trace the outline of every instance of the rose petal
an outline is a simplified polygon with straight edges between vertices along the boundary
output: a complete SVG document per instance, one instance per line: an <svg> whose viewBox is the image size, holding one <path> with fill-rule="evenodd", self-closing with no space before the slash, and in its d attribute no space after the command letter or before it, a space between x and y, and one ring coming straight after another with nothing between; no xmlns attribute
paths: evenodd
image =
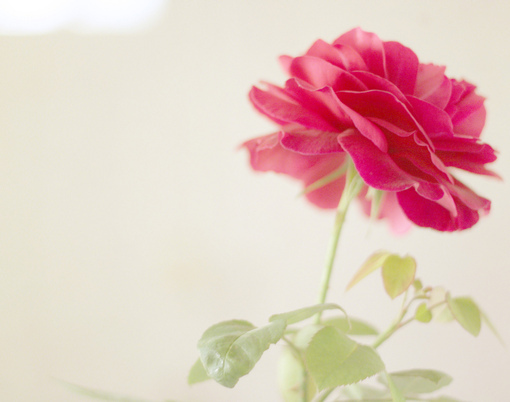
<svg viewBox="0 0 510 402"><path fill-rule="evenodd" d="M406 97L412 106L413 116L424 130L427 135L427 137L432 139L438 137L449 137L453 136L453 126L450 117L446 112L427 102L412 96Z"/></svg>
<svg viewBox="0 0 510 402"><path fill-rule="evenodd" d="M389 81L381 77L366 71L353 71L352 74L357 78L364 83L367 89L380 90L385 92L389 92L395 96L398 100L407 106L410 105L406 97L396 85Z"/></svg>
<svg viewBox="0 0 510 402"><path fill-rule="evenodd" d="M349 46L358 52L363 59L369 71L383 77L387 77L384 66L384 51L383 44L377 35L364 31L359 28L355 28L341 36L332 43L335 45L345 45Z"/></svg>
<svg viewBox="0 0 510 402"><path fill-rule="evenodd" d="M377 189L389 191L402 191L414 185L416 181L413 177L402 170L398 166L391 158L388 154L384 153L369 140L359 133L353 131L350 133L346 133L339 135L338 140L344 149L351 157L359 174L367 184Z"/></svg>
<svg viewBox="0 0 510 402"><path fill-rule="evenodd" d="M415 122L404 104L397 99L393 94L378 90L371 90L362 92L338 91L337 95L341 102L361 115L365 117L373 117L385 120L409 132L415 131L417 127Z"/></svg>
<svg viewBox="0 0 510 402"><path fill-rule="evenodd" d="M328 86L334 89L353 90L359 91L366 89L366 86L358 79L346 71L320 58L308 56L294 58L290 66L289 71L290 75L306 82L316 88L320 88Z"/></svg>
<svg viewBox="0 0 510 402"><path fill-rule="evenodd" d="M321 116L330 126L334 127L336 131L340 132L352 125L352 121L348 115L344 112L337 97L331 88L327 87L318 89L308 86L294 78L287 80L285 88L287 93L297 102L307 109L313 111Z"/></svg>
<svg viewBox="0 0 510 402"><path fill-rule="evenodd" d="M434 105L441 109L444 109L448 103L450 99L452 91L452 86L450 81L444 74L446 68L443 66L438 66L431 64L419 64L416 82L414 92L414 96Z"/></svg>
<svg viewBox="0 0 510 402"><path fill-rule="evenodd" d="M332 45L327 43L322 40L317 40L306 53L306 55L320 58L336 66L348 71L357 70L365 70L367 69L366 65L360 55L353 49L347 46L337 45Z"/></svg>
<svg viewBox="0 0 510 402"><path fill-rule="evenodd" d="M344 152L337 139L339 133L331 133L313 130L307 130L309 131L289 132L284 132L280 142L283 147L292 151L307 155L317 155L338 152Z"/></svg>
<svg viewBox="0 0 510 402"><path fill-rule="evenodd" d="M385 54L387 78L392 82L405 94L413 94L416 82L419 63L418 58L414 52L410 49L397 42L384 42L384 52Z"/></svg>
<svg viewBox="0 0 510 402"><path fill-rule="evenodd" d="M280 134L272 134L267 136L255 138L244 143L243 146L248 149L250 156L250 162L253 169L259 171L271 171L286 174L302 181L305 187L324 177L340 167L345 161L345 153L314 156L305 155L290 151L282 147L279 142ZM343 190L345 179L345 175L318 189L306 194L308 200L321 208L336 208Z"/></svg>
<svg viewBox="0 0 510 402"><path fill-rule="evenodd" d="M501 178L499 177L501 176L484 167L485 164L495 161L497 157L494 149L486 144L474 143L470 144L452 139L451 144L446 144L443 142L440 146L449 148L453 150L437 150L436 155L442 160L445 165L462 169L473 173Z"/></svg>
<svg viewBox="0 0 510 402"><path fill-rule="evenodd" d="M335 131L335 127L331 125L318 114L305 108L300 104L292 103L277 96L273 93L261 90L256 87L252 87L249 96L250 100L255 108L278 124L283 125L290 123L298 123L305 127L310 128L327 131Z"/></svg>
<svg viewBox="0 0 510 402"><path fill-rule="evenodd" d="M448 105L445 109L450 116L453 124L455 133L478 138L485 123L486 113L483 103L485 99L474 92L475 86L465 81L457 81L452 79L452 96Z"/></svg>
<svg viewBox="0 0 510 402"><path fill-rule="evenodd" d="M424 227L429 227L441 231L448 231L463 230L471 227L479 221L479 214L477 210L472 210L457 198L453 197L457 213L455 217L445 208L438 203L427 199L420 196L413 187L404 191L397 193L398 202L409 219L417 225Z"/></svg>

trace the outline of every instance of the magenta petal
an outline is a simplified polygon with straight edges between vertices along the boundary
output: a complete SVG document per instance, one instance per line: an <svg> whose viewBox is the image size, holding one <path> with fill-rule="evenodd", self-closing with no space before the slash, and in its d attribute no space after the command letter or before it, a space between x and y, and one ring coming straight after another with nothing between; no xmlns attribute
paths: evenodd
<svg viewBox="0 0 510 402"><path fill-rule="evenodd" d="M352 74L361 81L362 81L369 90L378 90L391 93L401 102L407 106L409 105L406 97L396 85L389 81L381 77L366 71L353 71Z"/></svg>
<svg viewBox="0 0 510 402"><path fill-rule="evenodd" d="M448 150L446 151L440 150L436 151L437 156L443 161L445 165L462 169L477 174L487 175L499 178L499 175L485 168L485 164L495 161L497 157L493 148L486 144L480 144L476 143L472 145L471 150L463 144L459 145L456 150L455 143L449 146L452 151Z"/></svg>
<svg viewBox="0 0 510 402"><path fill-rule="evenodd" d="M465 81L461 81L451 80L452 84L452 96L446 110L451 117L454 128L454 132L461 135L469 136L478 138L485 123L486 113L485 108L483 104L485 99L475 93L475 86Z"/></svg>
<svg viewBox="0 0 510 402"><path fill-rule="evenodd" d="M465 135L477 138L479 137L485 124L486 118L486 111L485 106L481 105L472 112L461 120L456 118L453 123L454 127L454 131L456 134Z"/></svg>
<svg viewBox="0 0 510 402"><path fill-rule="evenodd" d="M335 45L345 45L349 46L358 52L363 59L367 66L368 70L382 77L386 77L386 74L384 66L384 52L383 43L377 35L364 31L359 28L355 28L341 36L332 43Z"/></svg>
<svg viewBox="0 0 510 402"><path fill-rule="evenodd" d="M443 110L448 103L450 99L452 91L452 86L450 81L444 74L446 68L442 66L438 66L431 64L419 64L416 83L414 91L414 96L432 104Z"/></svg>
<svg viewBox="0 0 510 402"><path fill-rule="evenodd" d="M338 45L334 46L318 39L307 52L306 55L320 58L336 66L348 71L355 70L366 70L366 66L360 55L350 47Z"/></svg>
<svg viewBox="0 0 510 402"><path fill-rule="evenodd" d="M445 184L447 188L454 197L460 200L464 204L471 209L480 211L484 213L488 213L490 209L490 201L478 195L472 190L459 181L455 180L454 184L448 183Z"/></svg>
<svg viewBox="0 0 510 402"><path fill-rule="evenodd" d="M250 156L250 162L253 169L259 171L272 171L278 173L286 174L302 181L305 187L324 177L340 167L345 161L345 153L314 156L300 154L286 149L281 146L279 142L280 134L272 134L267 136L255 138L244 143L243 146L248 149ZM342 177L306 195L309 200L320 208L336 208L338 204L344 185L345 177Z"/></svg>
<svg viewBox="0 0 510 402"><path fill-rule="evenodd" d="M290 123L298 123L305 127L328 131L333 131L336 129L332 126L319 115L311 111L304 108L300 104L292 103L268 91L262 91L256 87L252 87L249 97L253 105L262 113L280 125L284 125Z"/></svg>
<svg viewBox="0 0 510 402"><path fill-rule="evenodd" d="M384 48L386 63L387 78L392 82L405 94L413 94L415 86L419 63L418 58L414 52L410 49L397 42L384 42Z"/></svg>
<svg viewBox="0 0 510 402"><path fill-rule="evenodd" d="M336 95L330 87L326 87L319 89L315 89L311 87L307 87L293 77L287 81L285 88L287 93L297 102L307 109L312 110L320 116L339 132L352 125L350 117L343 111Z"/></svg>
<svg viewBox="0 0 510 402"><path fill-rule="evenodd" d="M283 147L289 150L308 155L315 155L339 152L344 152L343 149L337 141L338 133L334 133L312 130L307 131L293 132L284 132L280 142Z"/></svg>
<svg viewBox="0 0 510 402"><path fill-rule="evenodd" d="M365 117L373 117L385 120L409 132L416 130L416 123L404 104L397 99L393 94L378 90L372 90L363 92L350 92L338 91L337 95L341 102L361 115Z"/></svg>
<svg viewBox="0 0 510 402"><path fill-rule="evenodd" d="M328 86L334 89L353 90L365 90L366 88L362 82L348 72L320 58L309 56L304 56L293 59L289 71L290 75L306 82L316 88L320 88Z"/></svg>
<svg viewBox="0 0 510 402"><path fill-rule="evenodd" d="M424 130L428 137L432 139L436 137L449 137L453 136L453 126L450 117L446 112L427 102L412 96L408 96L408 101L412 104L413 115L420 125Z"/></svg>
<svg viewBox="0 0 510 402"><path fill-rule="evenodd" d="M385 153L375 146L372 142L353 130L352 134L340 134L338 140L344 149L351 157L359 174L367 184L377 189L389 191L402 191L412 186L417 182L412 176L401 170L395 162Z"/></svg>
<svg viewBox="0 0 510 402"><path fill-rule="evenodd" d="M387 152L388 146L386 138L384 134L380 128L369 120L350 108L344 104L342 104L342 108L345 113L350 117L354 125L362 135L368 139L383 152Z"/></svg>
<svg viewBox="0 0 510 402"><path fill-rule="evenodd" d="M447 209L435 202L422 197L417 193L415 189L411 188L410 189L397 193L398 202L409 219L417 225L424 227L429 227L441 231L453 231L466 229L472 227L479 219L479 212L471 209L454 197L457 213L455 217Z"/></svg>

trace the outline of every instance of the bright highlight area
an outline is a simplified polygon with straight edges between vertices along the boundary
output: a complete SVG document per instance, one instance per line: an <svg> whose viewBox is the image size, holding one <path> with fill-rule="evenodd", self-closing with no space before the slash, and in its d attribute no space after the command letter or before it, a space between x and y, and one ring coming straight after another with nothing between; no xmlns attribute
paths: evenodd
<svg viewBox="0 0 510 402"><path fill-rule="evenodd" d="M19 35L48 33L55 30L66 29L85 33L122 32L127 32L145 27L153 22L161 15L164 8L167 4L168 0L0 0L0 34L10 34Z"/></svg>

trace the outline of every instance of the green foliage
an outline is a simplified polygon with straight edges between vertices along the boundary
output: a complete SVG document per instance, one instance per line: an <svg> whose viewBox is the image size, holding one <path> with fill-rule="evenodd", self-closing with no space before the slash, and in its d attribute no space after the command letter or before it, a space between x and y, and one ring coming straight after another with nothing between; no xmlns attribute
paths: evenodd
<svg viewBox="0 0 510 402"><path fill-rule="evenodd" d="M384 371L384 378L386 379L388 387L390 391L391 397L393 402L405 402L406 400L404 397L404 395L400 389L395 383L391 375Z"/></svg>
<svg viewBox="0 0 510 402"><path fill-rule="evenodd" d="M315 384L304 368L302 363L292 350L288 347L284 348L280 357L278 368L278 381L279 387L285 402L301 402L305 400L309 401L312 400L317 391ZM304 399L304 392L306 392L306 399Z"/></svg>
<svg viewBox="0 0 510 402"><path fill-rule="evenodd" d="M381 251L371 255L358 270L348 285L347 291L367 276L378 269L382 267L382 276L385 289L388 295L393 299L403 293L413 284L416 271L416 264L415 259L409 256L403 257L385 251Z"/></svg>
<svg viewBox="0 0 510 402"><path fill-rule="evenodd" d="M440 371L421 369L416 369L412 370L402 371L391 373L390 375L395 385L402 393L404 395L408 396L418 394L429 393L434 392L450 384L452 380L451 376Z"/></svg>
<svg viewBox="0 0 510 402"><path fill-rule="evenodd" d="M453 316L458 323L465 329L474 336L478 336L481 328L481 315L478 307L471 298L463 297L452 298L447 296L448 305Z"/></svg>
<svg viewBox="0 0 510 402"><path fill-rule="evenodd" d="M358 270L347 286L346 290L348 290L358 283L367 276L382 266L384 261L392 254L386 251L381 251L373 254L368 258Z"/></svg>
<svg viewBox="0 0 510 402"><path fill-rule="evenodd" d="M188 377L188 384L192 385L193 384L205 381L210 379L200 359L197 359L197 360L190 370Z"/></svg>
<svg viewBox="0 0 510 402"><path fill-rule="evenodd" d="M429 323L432 319L432 312L428 309L427 304L426 302L422 302L417 308L415 312L415 319L420 322L425 323Z"/></svg>
<svg viewBox="0 0 510 402"><path fill-rule="evenodd" d="M434 321L439 322L450 322L454 320L454 318L447 304L446 305L446 300L448 293L444 288L440 287L435 287L430 290L429 296L429 300L427 306L430 310L432 314Z"/></svg>
<svg viewBox="0 0 510 402"><path fill-rule="evenodd" d="M358 319L339 317L323 320L323 324L327 326L332 326L347 334L352 335L377 335L378 331L374 327L367 323Z"/></svg>
<svg viewBox="0 0 510 402"><path fill-rule="evenodd" d="M268 349L270 345L280 340L284 333L285 327L285 320L276 320L265 326L257 328L247 321L237 320L232 320L213 325L203 335L198 344L201 360L208 376L224 386L231 388L238 382L239 378L249 373L260 358L264 351Z"/></svg>
<svg viewBox="0 0 510 402"><path fill-rule="evenodd" d="M416 263L413 257L407 256L402 258L398 255L392 254L385 259L382 266L382 276L385 289L388 295L393 299L403 293L413 284L416 271Z"/></svg>
<svg viewBox="0 0 510 402"><path fill-rule="evenodd" d="M384 369L384 365L378 354L370 347L362 345L357 343L335 328L328 326L317 332L311 341L306 351L306 364L310 373L314 379L319 390L355 383L376 374Z"/></svg>
<svg viewBox="0 0 510 402"><path fill-rule="evenodd" d="M303 308L289 312L274 315L270 317L269 321L271 322L279 320L285 321L287 325L291 325L307 319L321 312L328 310L336 309L340 310L347 316L346 311L339 306L335 304L330 303L328 304L320 304L308 307Z"/></svg>

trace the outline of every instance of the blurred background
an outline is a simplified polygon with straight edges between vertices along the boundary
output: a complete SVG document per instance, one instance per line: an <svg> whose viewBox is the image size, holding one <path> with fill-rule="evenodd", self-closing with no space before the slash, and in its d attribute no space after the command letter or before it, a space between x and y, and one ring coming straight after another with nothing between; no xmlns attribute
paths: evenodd
<svg viewBox="0 0 510 402"><path fill-rule="evenodd" d="M242 318L262 326L270 315L315 303L333 214L318 210L299 197L300 185L287 178L250 172L245 152L236 149L246 139L270 132L274 127L252 110L246 94L260 79L282 84L285 78L276 60L280 54L299 55L318 38L331 41L354 26L375 32L384 40L397 40L412 48L423 62L447 65L447 75L472 81L487 99L488 119L483 138L501 152L494 167L507 181L462 175L470 186L493 202L492 212L471 230L449 235L415 227L406 237L393 237L385 224L370 225L356 206L350 209L328 298L383 329L398 311L399 303L388 300L377 274L344 295L345 284L365 258L379 248L414 255L418 262L418 275L426 285L444 285L454 296L471 295L491 318L504 340L510 342L509 176L510 34L510 3L502 1L299 1L87 1L0 1L0 317L0 401L84 401L88 398L68 391L58 380L148 400L253 402L280 400L275 377L280 346L271 347L251 373L230 390L209 381L189 388L186 382L188 370L197 358L196 342L207 327L223 319ZM455 378L445 393L469 401L507 401L510 354L485 327L477 340L456 324L432 324L407 326L379 350L389 369L428 368L444 370Z"/></svg>

